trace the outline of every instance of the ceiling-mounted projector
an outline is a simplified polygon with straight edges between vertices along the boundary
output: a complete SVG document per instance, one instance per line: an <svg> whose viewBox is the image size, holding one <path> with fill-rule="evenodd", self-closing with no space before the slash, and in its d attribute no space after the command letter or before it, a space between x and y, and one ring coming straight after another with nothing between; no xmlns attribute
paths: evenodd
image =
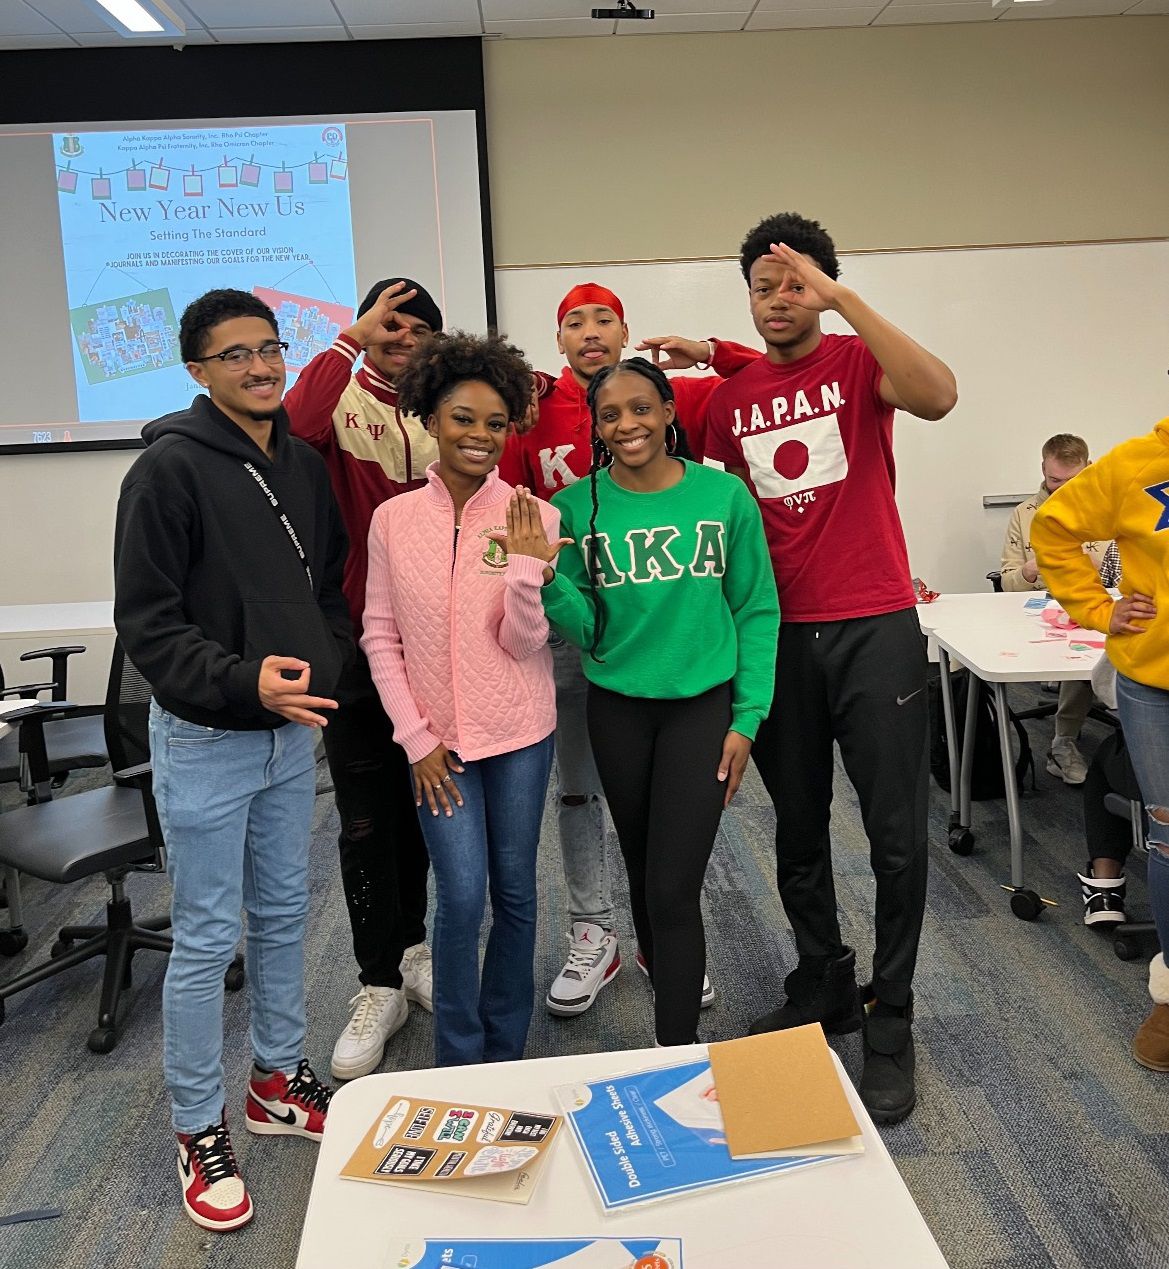
<svg viewBox="0 0 1169 1269"><path fill-rule="evenodd" d="M606 20L652 20L655 16L655 10L651 8L636 8L631 0L618 0L618 8L592 8L591 13L592 18Z"/></svg>

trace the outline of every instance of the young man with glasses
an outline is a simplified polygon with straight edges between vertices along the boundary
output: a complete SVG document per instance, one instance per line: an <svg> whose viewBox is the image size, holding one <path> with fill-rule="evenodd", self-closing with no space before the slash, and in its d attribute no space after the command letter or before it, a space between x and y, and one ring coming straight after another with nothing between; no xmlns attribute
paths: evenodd
<svg viewBox="0 0 1169 1269"><path fill-rule="evenodd" d="M291 436L281 401L287 371L274 314L262 301L244 292L218 289L192 302L181 317L180 348L189 374L208 394L143 429L146 446L121 485L115 537L115 624L125 653L151 685L150 739L155 795L168 852L174 943L163 992L164 1064L178 1146L178 1170L186 1212L202 1228L227 1231L247 1223L254 1213L227 1132L223 1067L223 979L241 933L241 908L248 910L247 953L253 1062L245 1102L245 1124L251 1132L322 1138L331 1091L318 1081L304 1055L303 942L307 909L307 863L315 785L314 737L336 706L331 694L353 651L350 624L341 586L347 540L323 462L307 445Z"/></svg>

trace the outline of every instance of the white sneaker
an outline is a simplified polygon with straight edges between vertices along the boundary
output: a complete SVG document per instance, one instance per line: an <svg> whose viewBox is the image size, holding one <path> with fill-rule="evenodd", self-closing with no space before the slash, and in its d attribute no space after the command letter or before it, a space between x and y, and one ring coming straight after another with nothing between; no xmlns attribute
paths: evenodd
<svg viewBox="0 0 1169 1269"><path fill-rule="evenodd" d="M1087 765L1074 740L1067 737L1055 737L1053 741L1047 764L1047 771L1070 785L1077 785L1085 782L1087 773Z"/></svg>
<svg viewBox="0 0 1169 1269"><path fill-rule="evenodd" d="M336 1043L331 1060L332 1075L339 1079L354 1079L372 1072L381 1062L387 1041L408 1019L408 1004L404 991L400 989L363 985L360 991L350 1002L352 1012L349 1022Z"/></svg>
<svg viewBox="0 0 1169 1269"><path fill-rule="evenodd" d="M717 995L707 975L704 974L702 993L700 1001L700 1009L710 1008L715 1002ZM639 948L635 955L635 962L637 966L645 976L649 977L648 966Z"/></svg>
<svg viewBox="0 0 1169 1269"><path fill-rule="evenodd" d="M549 988L546 999L546 1007L551 1014L564 1017L580 1015L591 1006L601 988L614 978L621 965L616 934L595 923L579 921L573 923L569 936L570 950L564 966Z"/></svg>
<svg viewBox="0 0 1169 1269"><path fill-rule="evenodd" d="M420 943L406 949L400 968L402 974L406 1001L415 1001L428 1012L433 1012L433 970L431 949L424 943Z"/></svg>

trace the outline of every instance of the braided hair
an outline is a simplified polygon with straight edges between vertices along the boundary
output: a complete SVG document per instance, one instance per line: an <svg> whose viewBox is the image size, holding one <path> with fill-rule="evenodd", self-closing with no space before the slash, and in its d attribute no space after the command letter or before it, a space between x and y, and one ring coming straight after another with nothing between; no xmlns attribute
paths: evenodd
<svg viewBox="0 0 1169 1269"><path fill-rule="evenodd" d="M670 381L664 372L645 358L633 357L602 368L589 380L586 397L591 419L592 459L589 472L591 508L585 558L590 594L593 602L594 624L589 654L594 662L603 663L597 652L607 624L607 614L597 579L599 571L596 538L596 526L599 508L597 480L598 472L611 464L612 458L600 438L597 428L597 398L603 385L617 373L634 373L649 381L664 403L675 403L675 397ZM672 454L692 461L693 456L684 431L675 419L676 442Z"/></svg>

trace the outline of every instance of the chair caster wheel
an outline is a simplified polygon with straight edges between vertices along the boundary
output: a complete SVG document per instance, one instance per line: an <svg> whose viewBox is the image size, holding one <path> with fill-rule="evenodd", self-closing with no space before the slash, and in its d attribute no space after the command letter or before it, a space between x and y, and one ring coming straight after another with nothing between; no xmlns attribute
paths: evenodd
<svg viewBox="0 0 1169 1269"><path fill-rule="evenodd" d="M1121 935L1115 935L1113 941L1113 949L1117 958L1123 961L1129 961L1137 959L1141 953L1141 948L1139 940Z"/></svg>
<svg viewBox="0 0 1169 1269"><path fill-rule="evenodd" d="M28 934L22 929L0 931L0 955L12 957L24 950L28 943Z"/></svg>
<svg viewBox="0 0 1169 1269"><path fill-rule="evenodd" d="M968 827L956 826L950 829L948 836L948 847L954 853L961 856L968 856L973 852L975 840L974 835Z"/></svg>
<svg viewBox="0 0 1169 1269"><path fill-rule="evenodd" d="M72 945L72 941L59 938L52 944L50 951L50 958L55 960L68 951Z"/></svg>
<svg viewBox="0 0 1169 1269"><path fill-rule="evenodd" d="M1036 919L1042 910L1042 904L1040 898L1035 892L1024 889L1018 889L1013 892L1010 899L1010 906L1013 913L1018 919L1030 921Z"/></svg>
<svg viewBox="0 0 1169 1269"><path fill-rule="evenodd" d="M242 966L233 964L229 967L225 973L224 979L225 989L231 992L237 992L243 988L245 981L245 972Z"/></svg>
<svg viewBox="0 0 1169 1269"><path fill-rule="evenodd" d="M117 1032L112 1028L99 1026L92 1030L87 1041L88 1048L95 1054L107 1054L113 1050L117 1042Z"/></svg>

